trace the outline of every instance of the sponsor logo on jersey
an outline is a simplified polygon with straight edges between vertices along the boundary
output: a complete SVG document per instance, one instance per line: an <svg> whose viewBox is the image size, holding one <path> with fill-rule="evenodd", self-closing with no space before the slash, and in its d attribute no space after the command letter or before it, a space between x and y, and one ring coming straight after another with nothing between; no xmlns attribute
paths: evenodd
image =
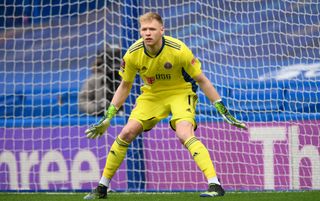
<svg viewBox="0 0 320 201"><path fill-rule="evenodd" d="M171 74L156 74L156 79L159 80L171 80Z"/></svg>

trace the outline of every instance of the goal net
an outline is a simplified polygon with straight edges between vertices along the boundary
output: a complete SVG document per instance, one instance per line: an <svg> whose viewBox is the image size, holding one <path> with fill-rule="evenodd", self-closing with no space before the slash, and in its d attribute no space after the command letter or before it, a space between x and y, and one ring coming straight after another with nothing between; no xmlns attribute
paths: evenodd
<svg viewBox="0 0 320 201"><path fill-rule="evenodd" d="M140 91L141 81L137 78L122 111L114 118L108 131L103 137L95 140L87 139L83 131L102 117L79 110L81 89L95 97L102 91L103 100L98 105L105 107L107 98L118 84L117 75L112 69L117 68L121 55L139 37L138 16L149 11L156 11L164 18L165 34L175 37L186 43L201 62L203 71L215 86L232 114L238 119L247 123L249 130L240 130L225 123L210 102L200 90L198 94L197 118L198 126L196 135L208 149L223 187L228 191L291 190L320 189L320 52L319 48L320 18L320 4L317 0L293 1L226 0L206 1L179 0L111 1L38 1L17 0L0 2L0 191L62 191L89 190L96 186L102 173L109 148L125 123ZM153 130L143 133L131 145L124 161L112 180L111 189L117 191L201 191L207 189L207 182L186 149L180 143L168 123L170 117L158 124ZM102 75L103 83L109 83L108 87L99 86L94 89L84 89L85 81L97 71L91 67L97 64L97 57L109 63L106 68L112 71L111 76Z"/></svg>

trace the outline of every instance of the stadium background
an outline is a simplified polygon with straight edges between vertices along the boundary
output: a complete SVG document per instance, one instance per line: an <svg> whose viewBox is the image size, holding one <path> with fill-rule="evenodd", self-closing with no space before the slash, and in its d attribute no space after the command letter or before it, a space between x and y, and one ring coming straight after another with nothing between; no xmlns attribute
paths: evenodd
<svg viewBox="0 0 320 201"><path fill-rule="evenodd" d="M137 19L141 13L151 10L159 12L164 18L167 34L182 39L202 62L204 71L215 85L233 114L238 118L247 122L252 129L247 132L235 130L223 122L206 98L199 92L199 132L212 153L217 170L227 190L304 189L320 189L319 153L320 147L319 132L320 106L319 99L320 53L319 49L320 5L317 1L217 1L213 3L209 1L126 1L119 3L112 1L51 1L47 3L39 1L0 1L0 158L0 190L27 190L36 191L83 190L92 188L98 180L105 161L106 151L125 121L139 91L140 83L138 79L125 106L126 116L114 118L113 126L104 140L90 141L84 137L84 130L99 119L78 112L77 94L83 82L90 74L90 64L94 61L97 50L103 49L105 43L120 44L123 51L139 37ZM184 191L205 189L206 185L201 175L186 152L176 140L164 121L157 129L137 139L130 149L126 160L113 180L112 188L119 190L146 191ZM273 149L269 149L268 141L257 133L268 134L274 144ZM158 143L157 138L167 143ZM167 149L176 151L166 153Z"/></svg>

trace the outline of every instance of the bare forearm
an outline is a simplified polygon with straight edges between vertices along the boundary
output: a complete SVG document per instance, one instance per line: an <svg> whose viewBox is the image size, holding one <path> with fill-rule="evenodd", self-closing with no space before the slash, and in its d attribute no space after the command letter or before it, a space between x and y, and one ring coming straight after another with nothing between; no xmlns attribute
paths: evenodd
<svg viewBox="0 0 320 201"><path fill-rule="evenodd" d="M217 100L221 99L221 98L219 94L215 88L212 84L208 79L208 78L201 74L202 75L197 76L196 82L197 81L201 89L204 93L209 99L211 102L215 102Z"/></svg>
<svg viewBox="0 0 320 201"><path fill-rule="evenodd" d="M215 88L210 81L204 74L200 74L194 78L198 83L200 87L206 95L214 105L218 111L226 121L230 124L240 128L247 129L246 125L243 123L239 121L231 115L221 100L221 98Z"/></svg>
<svg viewBox="0 0 320 201"><path fill-rule="evenodd" d="M121 82L115 93L111 102L116 108L120 108L122 106L129 95L132 85L133 84L128 82L122 81Z"/></svg>

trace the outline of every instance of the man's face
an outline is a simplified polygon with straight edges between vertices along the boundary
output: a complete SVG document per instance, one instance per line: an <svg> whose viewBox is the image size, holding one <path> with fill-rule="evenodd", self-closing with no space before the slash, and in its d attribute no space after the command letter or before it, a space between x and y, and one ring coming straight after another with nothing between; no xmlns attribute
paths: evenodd
<svg viewBox="0 0 320 201"><path fill-rule="evenodd" d="M139 24L141 25L140 29L140 33L144 41L144 44L151 47L159 44L160 42L161 44L161 40L164 30L163 26L156 20L145 20L147 21L143 21Z"/></svg>

